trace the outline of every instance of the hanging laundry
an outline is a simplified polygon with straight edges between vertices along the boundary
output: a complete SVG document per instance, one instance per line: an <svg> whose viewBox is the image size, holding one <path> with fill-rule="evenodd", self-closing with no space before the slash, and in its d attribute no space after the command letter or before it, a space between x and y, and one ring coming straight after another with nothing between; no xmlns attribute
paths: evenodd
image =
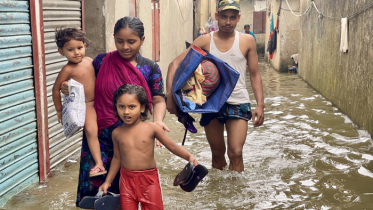
<svg viewBox="0 0 373 210"><path fill-rule="evenodd" d="M346 18L342 18L341 21L341 38L340 47L340 51L345 52L349 51L348 50L348 19Z"/></svg>
<svg viewBox="0 0 373 210"><path fill-rule="evenodd" d="M273 57L274 51L276 50L277 46L277 34L276 30L273 30L271 34L270 35L270 39L268 43L268 50L270 58L271 60Z"/></svg>
<svg viewBox="0 0 373 210"><path fill-rule="evenodd" d="M291 58L294 60L295 64L298 64L298 54L294 54L290 56L292 57Z"/></svg>
<svg viewBox="0 0 373 210"><path fill-rule="evenodd" d="M273 25L274 27L273 20L273 13L270 21L270 32L274 31L273 30Z"/></svg>
<svg viewBox="0 0 373 210"><path fill-rule="evenodd" d="M276 26L277 27L273 28L273 13L272 15L271 24L272 32L271 32L269 40L267 46L267 50L269 53L270 60L271 59L273 59L273 55L275 50L276 50L277 46L277 36L279 24L279 16L277 16Z"/></svg>
<svg viewBox="0 0 373 210"><path fill-rule="evenodd" d="M218 30L217 29L216 24L214 18L211 18L210 22L211 20L210 25L210 32Z"/></svg>

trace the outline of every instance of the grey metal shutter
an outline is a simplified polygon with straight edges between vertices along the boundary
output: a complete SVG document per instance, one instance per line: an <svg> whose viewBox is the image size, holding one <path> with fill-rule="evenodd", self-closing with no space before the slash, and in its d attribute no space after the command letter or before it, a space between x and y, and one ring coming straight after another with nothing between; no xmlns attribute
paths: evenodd
<svg viewBox="0 0 373 210"><path fill-rule="evenodd" d="M56 78L59 72L67 62L67 59L59 54L57 46L55 42L55 29L61 27L72 27L81 28L82 23L81 6L81 1L43 0L43 11L44 31L45 57L47 90L48 116L48 124L50 164L51 169L59 163L77 151L80 150L81 146L82 132L77 133L76 135L68 139L64 135L62 125L58 123L57 117L52 98L52 89Z"/></svg>
<svg viewBox="0 0 373 210"><path fill-rule="evenodd" d="M30 22L30 10L28 1L0 1L0 206L4 205L9 198L31 184L39 181L38 168L38 156L36 112L33 74L32 55L32 40Z"/></svg>

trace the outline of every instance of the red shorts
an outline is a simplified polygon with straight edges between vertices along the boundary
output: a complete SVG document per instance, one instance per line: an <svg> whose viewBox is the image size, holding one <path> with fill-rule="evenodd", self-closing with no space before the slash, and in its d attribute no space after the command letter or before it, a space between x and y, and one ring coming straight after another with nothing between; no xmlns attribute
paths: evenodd
<svg viewBox="0 0 373 210"><path fill-rule="evenodd" d="M150 169L141 171L134 171L126 169L123 167L121 167L120 178L120 195L121 209L138 210L138 204L140 201L142 210L162 210L164 209L163 205L161 187L160 188L159 176L157 168Z"/></svg>

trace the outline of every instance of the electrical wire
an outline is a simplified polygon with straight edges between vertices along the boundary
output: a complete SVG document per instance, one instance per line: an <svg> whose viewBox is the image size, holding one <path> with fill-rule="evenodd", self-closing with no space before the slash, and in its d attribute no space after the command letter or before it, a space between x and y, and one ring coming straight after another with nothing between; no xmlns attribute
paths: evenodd
<svg viewBox="0 0 373 210"><path fill-rule="evenodd" d="M304 13L300 15L295 14L293 10L291 8L288 2L288 0L286 0L286 2L289 8L289 10L281 8L281 9L289 11L291 11L292 14L297 17L300 17L306 14L311 7L312 6L314 7L319 14L320 16L320 18L327 17L325 18L340 19L343 17L334 17L325 15L321 12L319 10L314 0L312 1L311 1L310 5ZM366 6L360 10L356 12L349 16L347 16L348 19L352 18L373 7L373 3Z"/></svg>
<svg viewBox="0 0 373 210"><path fill-rule="evenodd" d="M184 22L188 21L189 17L193 7L193 1L190 2L192 2L191 7L189 11L189 13L186 20L185 19L183 16L179 2L179 0L177 0L178 5L180 13Z"/></svg>
<svg viewBox="0 0 373 210"><path fill-rule="evenodd" d="M311 3L309 6L303 14L299 15L295 14L291 8L288 2L288 0L286 0L287 6L288 4L289 9L293 15L298 16L296 17L300 17L306 14L311 7Z"/></svg>
<svg viewBox="0 0 373 210"><path fill-rule="evenodd" d="M327 16L323 14L323 13L319 11L314 1L312 1L312 4L316 10L320 15L320 18L326 17L329 18L336 19L340 19L342 18Z"/></svg>

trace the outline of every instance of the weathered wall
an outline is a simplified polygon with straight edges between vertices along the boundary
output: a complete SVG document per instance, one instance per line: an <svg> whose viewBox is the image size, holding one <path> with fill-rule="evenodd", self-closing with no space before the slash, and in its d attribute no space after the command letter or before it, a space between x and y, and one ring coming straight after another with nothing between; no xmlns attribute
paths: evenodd
<svg viewBox="0 0 373 210"><path fill-rule="evenodd" d="M373 9L371 8L354 17L349 18L349 32L348 36L349 44L349 48L348 53L339 52L341 31L341 23L340 19L325 18L319 19L316 10L313 8L310 13L301 18L301 31L299 43L299 76L329 100L344 113L348 115L356 124L363 127L373 136L373 58L373 51L372 32L373 24L371 20L373 16ZM372 4L373 0L355 0L353 4L349 1L340 1L336 5L334 0L317 1L316 4L320 12L327 16L336 17L343 17L350 16L366 6ZM309 0L301 0L301 11L305 11L309 4Z"/></svg>
<svg viewBox="0 0 373 210"><path fill-rule="evenodd" d="M277 35L277 47L272 60L269 57L268 52L265 53L265 57L272 66L277 70L281 72L288 72L288 66L293 64L291 57L292 54L298 54L298 43L299 35L300 19L291 13L288 6L285 1L283 1L279 19L279 32ZM280 6L280 1L274 0L269 0L271 11L270 17L267 15L266 25L265 48L266 50L270 33L269 29L270 29L271 18L273 14L273 24L275 28L278 17L277 13ZM295 13L295 14L299 14L300 0L288 0L291 8Z"/></svg>
<svg viewBox="0 0 373 210"><path fill-rule="evenodd" d="M252 32L253 24L253 18L254 6L253 1L240 1L241 13L240 12L241 16L240 20L238 23L236 27L236 30L240 32L244 31L244 25L248 24L251 26L251 30Z"/></svg>
<svg viewBox="0 0 373 210"><path fill-rule="evenodd" d="M199 28L201 27L205 27L202 24L201 18L202 6L202 1L194 1L194 11L193 9L194 15L194 22L193 35L193 39L196 39L198 36Z"/></svg>
<svg viewBox="0 0 373 210"><path fill-rule="evenodd" d="M113 37L113 32L114 26L116 21L122 17L127 16L129 12L128 0L90 0L88 1L84 1L85 13L85 29L87 37L89 40L89 45L86 52L86 55L92 58L96 56L101 53L110 51L115 50L115 47Z"/></svg>
<svg viewBox="0 0 373 210"><path fill-rule="evenodd" d="M265 34L263 33L261 34L255 34L256 40L257 40L256 44L257 46L257 50L258 54L261 54L259 55L264 56L265 50Z"/></svg>
<svg viewBox="0 0 373 210"><path fill-rule="evenodd" d="M179 0L181 11L179 10L177 1L160 1L160 60L159 65L161 69L165 80L166 77L169 63L181 53L185 50L185 41L192 42L193 40L193 7L193 0ZM183 20L182 15L184 18Z"/></svg>
<svg viewBox="0 0 373 210"><path fill-rule="evenodd" d="M160 59L159 64L162 70L164 77L166 77L169 63L178 55L185 50L185 41L193 42L193 0L180 0L178 1L160 1ZM100 53L115 50L113 35L113 31L115 23L118 19L129 15L129 0L91 0L85 2L85 10L86 32L91 44L87 50L87 55L93 58ZM145 41L140 51L144 57L151 59L152 57L152 17L151 0L136 0L136 10L137 16L141 19L144 24L145 32ZM178 2L180 3L180 13Z"/></svg>
<svg viewBox="0 0 373 210"><path fill-rule="evenodd" d="M270 26L272 15L273 17L273 27L275 27L277 19L277 13L278 9L280 6L280 2L275 0L270 0L269 2L268 0L270 10L270 14L269 16L267 12L266 27L266 35L265 39L268 41L265 44L265 49L267 49L268 42L269 36L271 32L270 30ZM280 43L279 34L276 35L278 35L277 44L276 50L273 55L273 60L269 59L269 53L267 52L265 52L265 59L271 64L274 69L279 70L280 62L280 56L279 49Z"/></svg>
<svg viewBox="0 0 373 210"><path fill-rule="evenodd" d="M215 19L216 7L216 0L194 0L194 26L193 37L195 40L198 36L198 34L200 27L203 27L207 33L210 33L210 28L208 22L209 18L211 17Z"/></svg>
<svg viewBox="0 0 373 210"><path fill-rule="evenodd" d="M298 47L300 31L300 19L292 14L289 10L291 8L295 13L295 14L299 14L300 0L288 0L290 7L289 9L288 5L283 0L281 13L280 18L280 63L279 72L288 72L288 65L293 65L294 63L292 59L291 60L291 55L299 53Z"/></svg>
<svg viewBox="0 0 373 210"><path fill-rule="evenodd" d="M145 31L145 40L140 50L140 52L143 56L147 58L152 59L152 42L153 44L152 37L152 9L151 4L152 6L151 0L137 0L136 3L136 7L137 17L143 22ZM159 12L162 14L163 10Z"/></svg>

